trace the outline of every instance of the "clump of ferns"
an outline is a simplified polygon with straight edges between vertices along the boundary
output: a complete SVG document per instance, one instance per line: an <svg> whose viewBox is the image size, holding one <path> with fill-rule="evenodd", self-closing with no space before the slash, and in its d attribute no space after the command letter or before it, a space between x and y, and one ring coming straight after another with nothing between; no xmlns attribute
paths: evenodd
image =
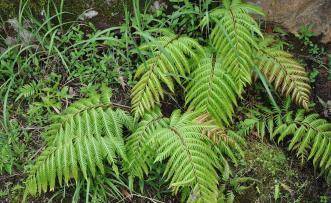
<svg viewBox="0 0 331 203"><path fill-rule="evenodd" d="M164 175L175 193L185 188L191 190L196 198L209 202L215 202L218 195L218 175L228 176L230 170L227 157L236 161L236 156L231 157L232 152L231 143L227 142L215 144L207 137L208 131L217 126L197 122L198 114L193 112L182 113L175 110L169 118L164 116L158 108L144 115L143 119L139 123L126 112L120 109L113 109L115 105L110 102L110 92L105 90L100 94L93 95L89 98L80 100L72 104L60 115L53 118L53 122L44 134L47 146L30 169L30 174L26 182L26 191L31 194L53 191L57 184L61 185L69 183L72 179L78 182L83 179L90 180L110 169L117 173L123 173L133 177L144 179L156 161L165 164ZM128 135L123 134L128 131Z"/></svg>
<svg viewBox="0 0 331 203"><path fill-rule="evenodd" d="M251 12L262 13L258 8L240 1L224 1L224 7L212 10L202 21L202 26L213 21L214 27L210 35L208 47L203 48L195 40L185 36L178 36L170 31L162 32L161 36L142 46L141 50L150 49L156 54L138 67L136 74L137 83L134 87L132 93L132 100L133 112L140 116L160 103L165 94L164 85L173 93L175 83L186 87L186 103L190 109L207 113L221 126L228 126L231 122L234 109L237 105L237 98L240 97L245 87L251 83L254 72L258 71L284 96L290 95L293 101L307 109L308 107L310 88L307 75L303 67L293 59L291 55L270 42L269 38L264 38L256 22L249 14Z"/></svg>
<svg viewBox="0 0 331 203"><path fill-rule="evenodd" d="M269 134L281 141L287 136L293 136L290 148L297 150L300 155L311 149L307 159L313 158L314 165L318 164L323 171L330 174L330 159L329 124L322 119L317 119L317 115L306 116L303 110L294 115L294 111L285 115L270 113L273 119L262 120L263 115L243 122L250 126L234 131L229 130L238 101L246 86L250 85L255 72L260 72L283 96L289 96L298 105L308 109L310 88L304 68L294 60L290 54L273 45L268 38L264 38L255 20L250 16L251 12L261 14L260 8L244 3L239 0L223 0L224 7L212 10L207 17L202 20L201 24L212 23L213 27L206 47L203 47L194 39L176 34L168 30L151 31L151 36L157 37L138 47L141 53L147 53L146 59L138 66L135 77L138 81L131 91L133 117L123 110L113 108L108 96L98 95L75 103L57 118L46 133L47 147L37 160L27 181L27 189L31 194L54 189L56 180L59 184L74 179L94 177L96 173L103 173L105 166L117 168L130 176L142 179L147 175L155 162L165 163L164 176L175 193L186 190L192 191L188 201L216 202L219 197L219 177L228 178L230 173L229 161L235 164L242 154L241 146L245 144L241 132L247 133L256 128L262 134ZM173 95L177 84L185 87L185 101L188 111L183 113L176 109L169 117L165 117L160 110L161 102L168 89Z"/></svg>

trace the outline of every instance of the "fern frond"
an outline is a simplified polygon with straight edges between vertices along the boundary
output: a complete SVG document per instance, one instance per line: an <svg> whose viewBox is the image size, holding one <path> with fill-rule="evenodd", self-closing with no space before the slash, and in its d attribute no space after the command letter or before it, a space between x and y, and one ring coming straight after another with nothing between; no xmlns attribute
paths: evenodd
<svg viewBox="0 0 331 203"><path fill-rule="evenodd" d="M160 161L167 160L165 174L170 181L170 185L176 193L180 187L190 187L197 198L205 202L216 202L218 178L215 168L217 157L215 153L211 149L202 133L206 127L200 124L193 122L190 113L184 114L182 117L177 110L171 116L169 120L169 125L165 128L156 130L155 135L160 146L157 150L158 154L155 161Z"/></svg>
<svg viewBox="0 0 331 203"><path fill-rule="evenodd" d="M216 170L218 167L218 158L216 153L212 149L211 143L204 133L210 126L196 123L197 114L192 112L182 114L178 111L173 112L170 118L166 118L157 110L146 114L143 120L139 123L139 127L129 138L127 146L128 152L128 157L133 160L130 164L129 171L133 171L133 175L141 177L148 172L149 168L153 162L165 162L166 165L164 174L170 182L170 185L176 193L181 188L189 188L198 199L207 202L216 202L217 192L217 185L218 183Z"/></svg>
<svg viewBox="0 0 331 203"><path fill-rule="evenodd" d="M232 119L232 115L234 111L234 108L237 104L237 96L241 95L240 87L240 83L236 82L235 77L232 73L227 71L224 64L224 59L219 56L211 54L206 54L200 61L193 73L190 75L192 79L187 86L186 103L190 105L191 108L199 112L203 113L207 113L215 120L218 125L229 125Z"/></svg>
<svg viewBox="0 0 331 203"><path fill-rule="evenodd" d="M271 139L276 139L278 143L288 141L288 150L295 150L302 161L308 160L312 160L314 167L319 169L328 176L329 182L331 179L330 173L331 135L331 124L324 119L321 119L318 114L306 114L304 109L300 109L295 112L286 110L281 112L274 112L262 110L261 112L257 111L251 112L249 118L244 121L251 124L250 129L254 129L261 132L268 133L271 135ZM254 122L248 122L253 120ZM262 125L259 123L265 123Z"/></svg>
<svg viewBox="0 0 331 203"><path fill-rule="evenodd" d="M267 39L259 44L259 48L256 57L256 63L261 72L263 73L270 83L274 85L275 89L285 96L291 96L293 101L297 104L300 105L308 110L309 98L311 88L309 84L309 79L305 70L297 61L293 59L292 55L282 50L275 46L272 46L272 41Z"/></svg>
<svg viewBox="0 0 331 203"><path fill-rule="evenodd" d="M160 100L164 97L165 91L162 85L165 84L168 89L172 92L174 91L174 80L179 83L181 83L181 78L191 71L189 60L192 59L197 61L199 55L204 51L201 47L194 39L184 36L178 36L174 34L167 33L167 34L160 37L150 42L145 44L140 47L141 50L150 50L154 56L138 66L135 76L139 80L135 86L133 87L131 95L133 112L137 115L142 116L144 112L153 109L155 105L160 103Z"/></svg>
<svg viewBox="0 0 331 203"><path fill-rule="evenodd" d="M39 86L40 85L35 82L36 81L31 81L33 82L23 85L19 90L19 94L16 99L15 101L16 101L23 97L26 98L33 96L38 90Z"/></svg>
<svg viewBox="0 0 331 203"><path fill-rule="evenodd" d="M290 140L289 144L288 149L297 151L297 156L305 157L309 160L313 160L314 167L319 168L328 175L330 172L330 164L328 165L331 155L331 123L330 123L324 119L319 118L319 114L312 114L304 115L304 110L298 110L296 113L292 112L288 112L283 116L287 119L280 125L275 129L273 136L278 138L278 142L284 141L287 136Z"/></svg>
<svg viewBox="0 0 331 203"><path fill-rule="evenodd" d="M205 133L207 137L211 140L219 157L223 157L226 162L226 158L230 158L231 161L236 164L238 163L238 159L243 158L244 154L242 147L243 147L247 144L246 143L242 135L237 133L234 131L226 129L215 124L214 120L209 117L208 114L203 114L197 118L197 122L202 124L206 124L210 126L204 133ZM219 162L222 163L222 161Z"/></svg>
<svg viewBox="0 0 331 203"><path fill-rule="evenodd" d="M209 22L209 17L213 23L215 21L215 26L210 35L211 41L213 45L224 60L224 67L231 71L236 78L236 80L241 82L243 86L251 82L251 76L253 60L252 59L252 53L253 47L257 47L256 36L263 37L258 25L254 19L248 14L250 12L259 10L253 6L243 3L240 1L224 1L224 8L218 8L213 10L202 20L201 24L204 25Z"/></svg>
<svg viewBox="0 0 331 203"><path fill-rule="evenodd" d="M128 158L129 162L127 162L125 166L125 170L131 175L136 176L143 179L144 174L148 174L150 165L153 163L155 156L156 152L155 148L155 140L153 140L154 136L153 132L160 128L166 127L168 124L168 119L162 115L160 109L154 109L154 110L145 114L143 118L139 123L137 128L134 132L128 139L126 143L127 153Z"/></svg>
<svg viewBox="0 0 331 203"><path fill-rule="evenodd" d="M109 95L104 92L103 94L94 96L90 98L81 100L74 103L67 108L62 115L53 118L53 123L44 134L47 141L47 147L37 159L35 163L32 167L26 183L26 189L31 194L39 193L54 189L56 182L62 185L63 181L67 184L70 179L74 178L77 182L81 173L87 180L90 176L94 177L98 173L104 173L104 164L106 160L110 164L116 164L116 159L119 158L126 160L126 152L123 137L123 131L124 121L133 123L133 119L119 109L115 111L110 108L111 106Z"/></svg>

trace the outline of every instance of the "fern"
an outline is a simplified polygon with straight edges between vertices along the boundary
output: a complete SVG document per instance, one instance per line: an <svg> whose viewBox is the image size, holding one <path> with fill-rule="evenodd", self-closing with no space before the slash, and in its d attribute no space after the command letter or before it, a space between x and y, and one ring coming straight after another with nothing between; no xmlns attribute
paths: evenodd
<svg viewBox="0 0 331 203"><path fill-rule="evenodd" d="M63 181L67 184L71 178L78 180L81 174L87 179L92 176L93 177L98 173L104 174L104 167L105 160L116 168L117 158L126 159L126 155L123 137L123 125L132 126L133 120L121 110L112 110L109 95L105 90L102 95L96 95L90 98L81 100L74 103L59 116L53 117L53 122L44 134L47 141L47 147L38 158L32 167L26 185L27 191L32 194L44 192L55 189L56 179L61 186ZM130 123L123 123L124 120Z"/></svg>
<svg viewBox="0 0 331 203"><path fill-rule="evenodd" d="M150 168L153 163L155 157L156 151L155 142L152 142L152 139L154 136L153 132L160 128L166 127L168 124L168 118L164 117L159 109L157 108L145 114L143 118L139 123L136 130L134 132L129 138L126 143L127 152L129 161L125 167L127 172L131 175L136 176L142 179L144 174L148 174Z"/></svg>
<svg viewBox="0 0 331 203"><path fill-rule="evenodd" d="M253 62L252 57L253 47L257 47L256 37L255 35L263 37L258 25L255 21L248 13L253 12L263 15L262 11L259 8L249 4L243 3L239 0L223 0L224 8L217 8L211 11L201 22L202 26L206 26L210 21L215 22L215 27L212 31L210 36L212 44L223 58L224 68L232 72L236 79L236 80L241 82L243 86L251 82L251 73Z"/></svg>
<svg viewBox="0 0 331 203"><path fill-rule="evenodd" d="M151 31L153 38L145 33L140 34L149 41L139 47L138 52L149 55L147 59L138 66L135 76L138 80L131 93L133 118L121 109L114 110L110 101L110 92L104 89L102 93L73 103L63 113L52 118L52 123L44 134L47 145L30 170L26 183L26 191L33 194L54 190L56 184L61 185L75 179L76 183L99 179L106 171L113 170L118 174L118 167L123 167L124 171L131 176L143 179L157 161L165 165L164 175L175 193L190 190L189 201L208 202L217 202L217 199L232 201L235 195L231 192L226 195L219 195L219 172L224 181L231 175L230 163L236 165L243 156L242 147L246 145L243 136L255 130L263 138L268 134L279 142L290 140L288 149L297 151L298 156L313 161L314 166L319 168L330 176L331 126L324 120L318 118L316 114L305 115L304 111L300 110L296 113L287 110L280 112L262 108L250 111L246 120L240 123L238 132L228 129L244 87L251 83L252 71L255 64L277 90L286 96L291 95L293 100L304 107L308 106L310 89L304 69L287 53L274 47L266 40L258 44L257 42L263 38L257 23L249 14L254 13L263 14L257 7L243 3L239 0L223 0L224 7L212 10L200 23L206 26L210 20L216 25L210 34L211 46L203 49L196 40L185 36L179 36L167 30ZM174 93L176 84L187 84L185 100L189 111L183 114L176 109L169 118L162 115L159 106L167 91ZM241 180L231 181L235 185L240 185ZM125 140L123 135L127 133L133 132ZM222 192L227 188L221 187Z"/></svg>
<svg viewBox="0 0 331 203"><path fill-rule="evenodd" d="M292 55L282 50L275 46L272 46L272 39L266 39L259 44L258 52L256 55L256 64L260 70L274 87L285 96L291 96L293 101L307 109L308 109L309 97L311 88L309 84L309 79L305 70L300 64L293 59Z"/></svg>
<svg viewBox="0 0 331 203"><path fill-rule="evenodd" d="M195 110L204 113L208 112L209 115L220 125L228 125L232 119L232 115L234 111L234 108L237 104L236 97L241 94L240 88L240 84L236 82L234 77L231 72L227 72L226 68L224 66L224 60L222 57L211 54L206 54L205 58L202 58L194 71L191 75L192 80L189 83L187 87L186 103L190 103L190 107Z"/></svg>
<svg viewBox="0 0 331 203"><path fill-rule="evenodd" d="M303 110L299 110L295 113L291 111L287 112L284 116L283 122L279 123L273 133L273 137L278 137L277 141L279 142L284 141L286 137L290 136L290 140L288 148L290 150L297 150L297 156L302 157L302 160L308 159L309 160L313 160L313 164L315 168L319 168L328 175L329 182L331 179L331 172L330 168L331 164L331 124L324 119L319 118L319 114L311 114L305 115Z"/></svg>
<svg viewBox="0 0 331 203"><path fill-rule="evenodd" d="M19 95L17 97L15 101L17 101L22 97L26 98L30 97L34 95L38 92L39 88L39 84L38 84L34 81L31 82L31 83L23 85L19 90Z"/></svg>
<svg viewBox="0 0 331 203"><path fill-rule="evenodd" d="M183 77L191 71L190 59L198 60L198 55L204 51L199 44L193 39L188 37L176 35L170 32L164 32L164 34L158 38L145 44L141 45L140 49L141 51L150 50L154 56L143 63L138 67L134 78L139 78L138 83L133 87L131 96L132 98L132 108L136 115L142 116L146 110L150 110L154 108L156 104L159 104L161 99L164 97L165 91L162 85L164 83L171 92L174 92L174 80L180 85L181 81L180 77Z"/></svg>
<svg viewBox="0 0 331 203"><path fill-rule="evenodd" d="M155 136L158 137L159 148L157 149L158 155L155 161L162 161L168 159L166 166L165 173L168 179L171 179L170 184L176 192L178 188L184 186L190 186L199 199L201 199L207 202L213 202L217 196L217 174L214 167L217 159L216 155L210 148L204 139L203 135L200 133L206 128L202 125L196 124L192 122L192 118L190 114L184 114L182 117L176 110L170 118L168 128L159 129L155 132Z"/></svg>
<svg viewBox="0 0 331 203"><path fill-rule="evenodd" d="M156 112L146 115L148 119L144 119L138 128L137 134L133 134L128 141L128 154L136 153L130 165L134 168L140 167L140 170L134 169L141 175L148 172L148 163L159 161L166 161L166 168L164 174L170 182L170 185L176 193L182 187L189 187L196 198L208 202L215 202L217 195L217 185L218 183L216 169L218 157L211 149L211 144L203 133L209 127L205 125L199 124L195 121L197 115L194 113L187 113L180 115L179 111L174 111L170 118L163 118L161 114ZM133 163L137 164L141 163L142 157L145 162L141 165L134 165ZM149 159L145 159L147 153ZM148 152L150 150L155 153Z"/></svg>
<svg viewBox="0 0 331 203"><path fill-rule="evenodd" d="M331 155L330 157L331 149L331 124L324 119L319 118L319 115L314 113L310 114L306 114L304 109L300 109L295 112L287 110L289 108L283 108L282 112L272 111L266 108L259 107L260 111L250 111L249 118L242 122L246 129L256 130L258 135L263 136L269 132L271 139L276 139L278 143L288 140L288 149L297 151L297 156L301 157L302 163L306 160L312 160L315 168L320 168L322 172L326 174L330 183L331 173L330 167L331 163Z"/></svg>
<svg viewBox="0 0 331 203"><path fill-rule="evenodd" d="M240 159L244 157L244 153L242 147L246 147L246 143L244 137L236 132L219 126L215 124L214 120L210 118L209 114L203 114L197 118L197 122L203 124L210 126L208 129L203 132L213 143L212 150L216 152L218 157L218 162L219 170L222 171L223 180L227 180L231 174L230 166L227 160L229 160L236 165L238 164Z"/></svg>

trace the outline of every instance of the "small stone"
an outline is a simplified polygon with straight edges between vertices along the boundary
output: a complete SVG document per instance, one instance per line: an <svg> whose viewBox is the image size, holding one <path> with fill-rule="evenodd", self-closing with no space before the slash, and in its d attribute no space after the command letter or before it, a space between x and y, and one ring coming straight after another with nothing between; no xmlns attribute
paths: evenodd
<svg viewBox="0 0 331 203"><path fill-rule="evenodd" d="M85 12L78 18L81 20L91 19L95 17L99 14L97 11L93 10L89 10Z"/></svg>

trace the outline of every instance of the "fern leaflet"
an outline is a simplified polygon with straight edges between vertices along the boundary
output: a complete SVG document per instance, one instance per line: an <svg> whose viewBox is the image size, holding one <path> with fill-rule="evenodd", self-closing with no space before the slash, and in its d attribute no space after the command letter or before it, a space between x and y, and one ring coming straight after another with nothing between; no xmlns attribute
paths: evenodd
<svg viewBox="0 0 331 203"><path fill-rule="evenodd" d="M198 60L198 55L204 51L201 47L194 39L183 36L178 36L167 31L164 35L148 43L141 45L140 49L143 50L149 49L155 55L140 65L136 71L135 78L140 78L137 84L133 87L131 96L132 98L132 104L133 112L137 115L142 116L146 110L150 110L154 108L156 104L159 104L165 93L164 89L162 86L163 82L171 92L174 92L174 80L181 84L181 80L180 76L183 77L191 71L189 60L191 59Z"/></svg>
<svg viewBox="0 0 331 203"><path fill-rule="evenodd" d="M300 64L293 59L292 55L272 45L273 40L267 39L259 44L258 52L256 55L256 63L258 67L268 80L274 85L275 89L282 93L285 96L291 96L293 101L307 109L308 109L309 97L311 88L309 84L309 79L305 70Z"/></svg>
<svg viewBox="0 0 331 203"><path fill-rule="evenodd" d="M192 80L189 83L187 87L186 103L190 103L190 107L201 113L207 113L215 120L218 125L229 125L232 119L232 115L234 111L234 108L237 104L237 96L241 94L240 87L240 83L236 82L235 78L232 73L227 71L224 65L224 61L223 57L218 56L211 54L206 54L205 57L201 59L197 67L191 75Z"/></svg>

